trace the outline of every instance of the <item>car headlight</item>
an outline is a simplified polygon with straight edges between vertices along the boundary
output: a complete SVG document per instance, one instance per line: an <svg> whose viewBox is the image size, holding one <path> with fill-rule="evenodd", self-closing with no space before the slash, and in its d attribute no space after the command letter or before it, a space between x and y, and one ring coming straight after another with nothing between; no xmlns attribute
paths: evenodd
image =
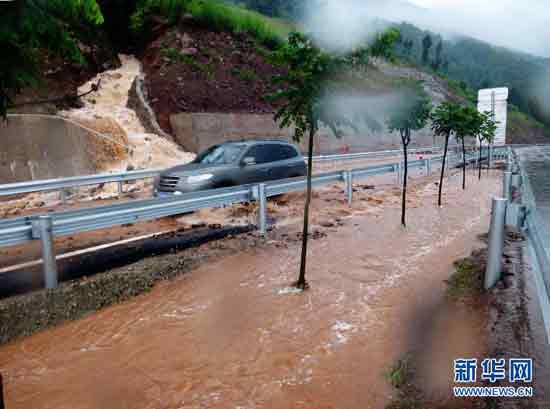
<svg viewBox="0 0 550 409"><path fill-rule="evenodd" d="M198 175L188 176L186 182L189 183L194 183L203 182L211 179L214 175L212 174L202 174Z"/></svg>

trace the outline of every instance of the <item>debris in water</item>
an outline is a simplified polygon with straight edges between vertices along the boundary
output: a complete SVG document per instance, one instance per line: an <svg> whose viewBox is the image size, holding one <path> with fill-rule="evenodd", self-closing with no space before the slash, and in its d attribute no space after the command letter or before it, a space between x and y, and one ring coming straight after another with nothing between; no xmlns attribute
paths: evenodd
<svg viewBox="0 0 550 409"><path fill-rule="evenodd" d="M287 288L280 289L278 292L279 295L289 294L293 294L302 293L303 291L304 290L294 287L285 287Z"/></svg>

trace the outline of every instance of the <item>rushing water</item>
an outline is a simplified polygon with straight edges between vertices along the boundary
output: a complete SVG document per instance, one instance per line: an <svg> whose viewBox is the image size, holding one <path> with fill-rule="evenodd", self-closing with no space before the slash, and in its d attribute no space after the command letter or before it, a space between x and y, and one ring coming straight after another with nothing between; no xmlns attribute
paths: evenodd
<svg viewBox="0 0 550 409"><path fill-rule="evenodd" d="M142 74L141 63L132 55L119 55L122 65L118 68L100 73L79 88L79 92L86 92L95 84L101 81L99 90L82 98L84 104L82 108L74 109L61 113L69 118L77 120L82 119L93 121L99 118L108 118L114 120L124 131L127 135L133 154L128 163L135 167L140 168L166 167L191 161L195 155L184 151L175 143L155 134L146 132L135 111L127 106L129 91L135 78ZM119 168L124 169L127 163L119 163Z"/></svg>
<svg viewBox="0 0 550 409"><path fill-rule="evenodd" d="M406 231L399 226L400 194L398 189L376 192L358 189L351 210L344 202L341 189L313 197L312 224L319 226L323 220L341 219L343 225L322 230L326 235L310 241L307 275L312 287L307 294L294 294L289 286L295 278L300 255L299 223L272 235L266 243L202 265L195 270L136 299L0 348L0 367L6 383L7 408L53 408L83 409L226 408L256 409L345 408L352 409L383 408L395 393L384 376L397 360L412 350L418 362L418 378L434 400L450 394L452 360L461 356L483 356L485 317L478 312L448 305L443 281L449 277L453 261L480 245L475 238L487 229L491 197L500 187L493 174L479 182L471 173L468 195L462 191L460 177L452 177L446 182L445 210L436 206L437 186L429 182L410 189L409 200L409 225Z"/></svg>

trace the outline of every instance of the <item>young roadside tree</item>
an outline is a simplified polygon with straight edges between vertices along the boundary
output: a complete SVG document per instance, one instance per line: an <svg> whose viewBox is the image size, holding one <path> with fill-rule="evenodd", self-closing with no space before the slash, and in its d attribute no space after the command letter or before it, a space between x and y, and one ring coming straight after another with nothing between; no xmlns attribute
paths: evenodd
<svg viewBox="0 0 550 409"><path fill-rule="evenodd" d="M310 38L303 34L294 32L289 35L288 42L282 46L272 54L272 60L276 63L287 66L287 73L275 78L275 82L280 88L271 98L283 101L283 106L275 113L275 120L280 123L281 128L294 126L294 139L300 142L307 134L308 142L308 164L306 200L305 200L300 271L298 280L295 284L297 288L304 290L309 287L305 277L309 227L309 215L312 187L312 162L314 139L321 123L326 125L337 131L338 127L349 124L346 118L335 114L335 112L323 106L329 95L337 92L338 80L339 75L346 70L348 64L345 58L335 57L324 52L315 45Z"/></svg>
<svg viewBox="0 0 550 409"><path fill-rule="evenodd" d="M0 60L0 117L5 117L8 109L11 104L11 98L23 88L36 83L37 73L37 54L39 50L47 50L69 58L73 61L83 63L83 57L77 45L75 32L86 29L88 25L98 25L103 23L103 17L99 7L95 0L18 0L0 2L0 49L2 53Z"/></svg>
<svg viewBox="0 0 550 409"><path fill-rule="evenodd" d="M462 185L464 191L466 188L466 158L465 139L469 136L475 136L480 130L482 123L477 109L471 106L462 106L457 113L456 122L455 134L458 142L460 142L462 147L462 160L463 158L462 171L463 178Z"/></svg>
<svg viewBox="0 0 550 409"><path fill-rule="evenodd" d="M481 163L482 159L482 152L483 142L486 142L488 146L493 142L498 126L498 122L494 121L493 117L491 112L486 112L484 113L479 113L481 121L481 125L478 132L477 136L479 144L478 176L478 180L481 180L482 167Z"/></svg>
<svg viewBox="0 0 550 409"><path fill-rule="evenodd" d="M406 228L406 203L408 170L408 146L411 141L411 131L419 130L425 127L429 118L432 107L430 100L421 87L418 89L410 90L402 97L401 102L391 114L388 121L388 127L390 132L399 131L403 148L404 164L403 186L402 193L402 207L401 224Z"/></svg>
<svg viewBox="0 0 550 409"><path fill-rule="evenodd" d="M456 104L448 102L444 102L436 108L430 117L432 122L432 130L436 136L443 136L445 141L444 148L444 152L441 170L438 197L438 206L442 207L442 189L446 163L448 150L449 140L452 133L456 131L460 120L460 106Z"/></svg>

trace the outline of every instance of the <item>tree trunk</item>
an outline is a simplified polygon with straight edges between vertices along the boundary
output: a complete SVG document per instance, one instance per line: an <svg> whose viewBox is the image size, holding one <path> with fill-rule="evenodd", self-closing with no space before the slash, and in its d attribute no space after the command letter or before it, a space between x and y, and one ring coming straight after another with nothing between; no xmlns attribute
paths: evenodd
<svg viewBox="0 0 550 409"><path fill-rule="evenodd" d="M465 139L463 136L461 139L462 143L462 147L463 165L463 181L462 186L464 191L466 188L466 158L465 143Z"/></svg>
<svg viewBox="0 0 550 409"><path fill-rule="evenodd" d="M444 152L441 171L439 187L438 202L438 204L441 208L442 204L442 191L443 181L445 169L447 155L449 138L450 138L450 134L445 135L445 141Z"/></svg>
<svg viewBox="0 0 550 409"><path fill-rule="evenodd" d="M308 161L307 184L307 188L304 212L303 230L302 245L301 258L299 278L296 284L297 288L304 290L309 287L305 277L306 270L307 248L308 244L309 222L309 213L312 189L312 168L313 146L315 132L315 128L312 126L309 133L308 150Z"/></svg>
<svg viewBox="0 0 550 409"><path fill-rule="evenodd" d="M487 150L488 150L487 165L487 174L491 173L490 172L491 161L490 159L492 155L492 147L490 143L488 143Z"/></svg>
<svg viewBox="0 0 550 409"><path fill-rule="evenodd" d="M482 179L481 178L482 168L482 163L481 165L482 159L482 142L480 139L479 152L478 170L478 180Z"/></svg>
<svg viewBox="0 0 550 409"><path fill-rule="evenodd" d="M406 200L407 190L408 168L408 155L407 150L410 139L409 139L408 135L404 135L401 133L402 139L404 159L403 187L402 196L402 211L401 224L406 228ZM405 133L411 132L406 130Z"/></svg>
<svg viewBox="0 0 550 409"><path fill-rule="evenodd" d="M1 373L0 375L0 409L5 409L4 398L3 380Z"/></svg>

